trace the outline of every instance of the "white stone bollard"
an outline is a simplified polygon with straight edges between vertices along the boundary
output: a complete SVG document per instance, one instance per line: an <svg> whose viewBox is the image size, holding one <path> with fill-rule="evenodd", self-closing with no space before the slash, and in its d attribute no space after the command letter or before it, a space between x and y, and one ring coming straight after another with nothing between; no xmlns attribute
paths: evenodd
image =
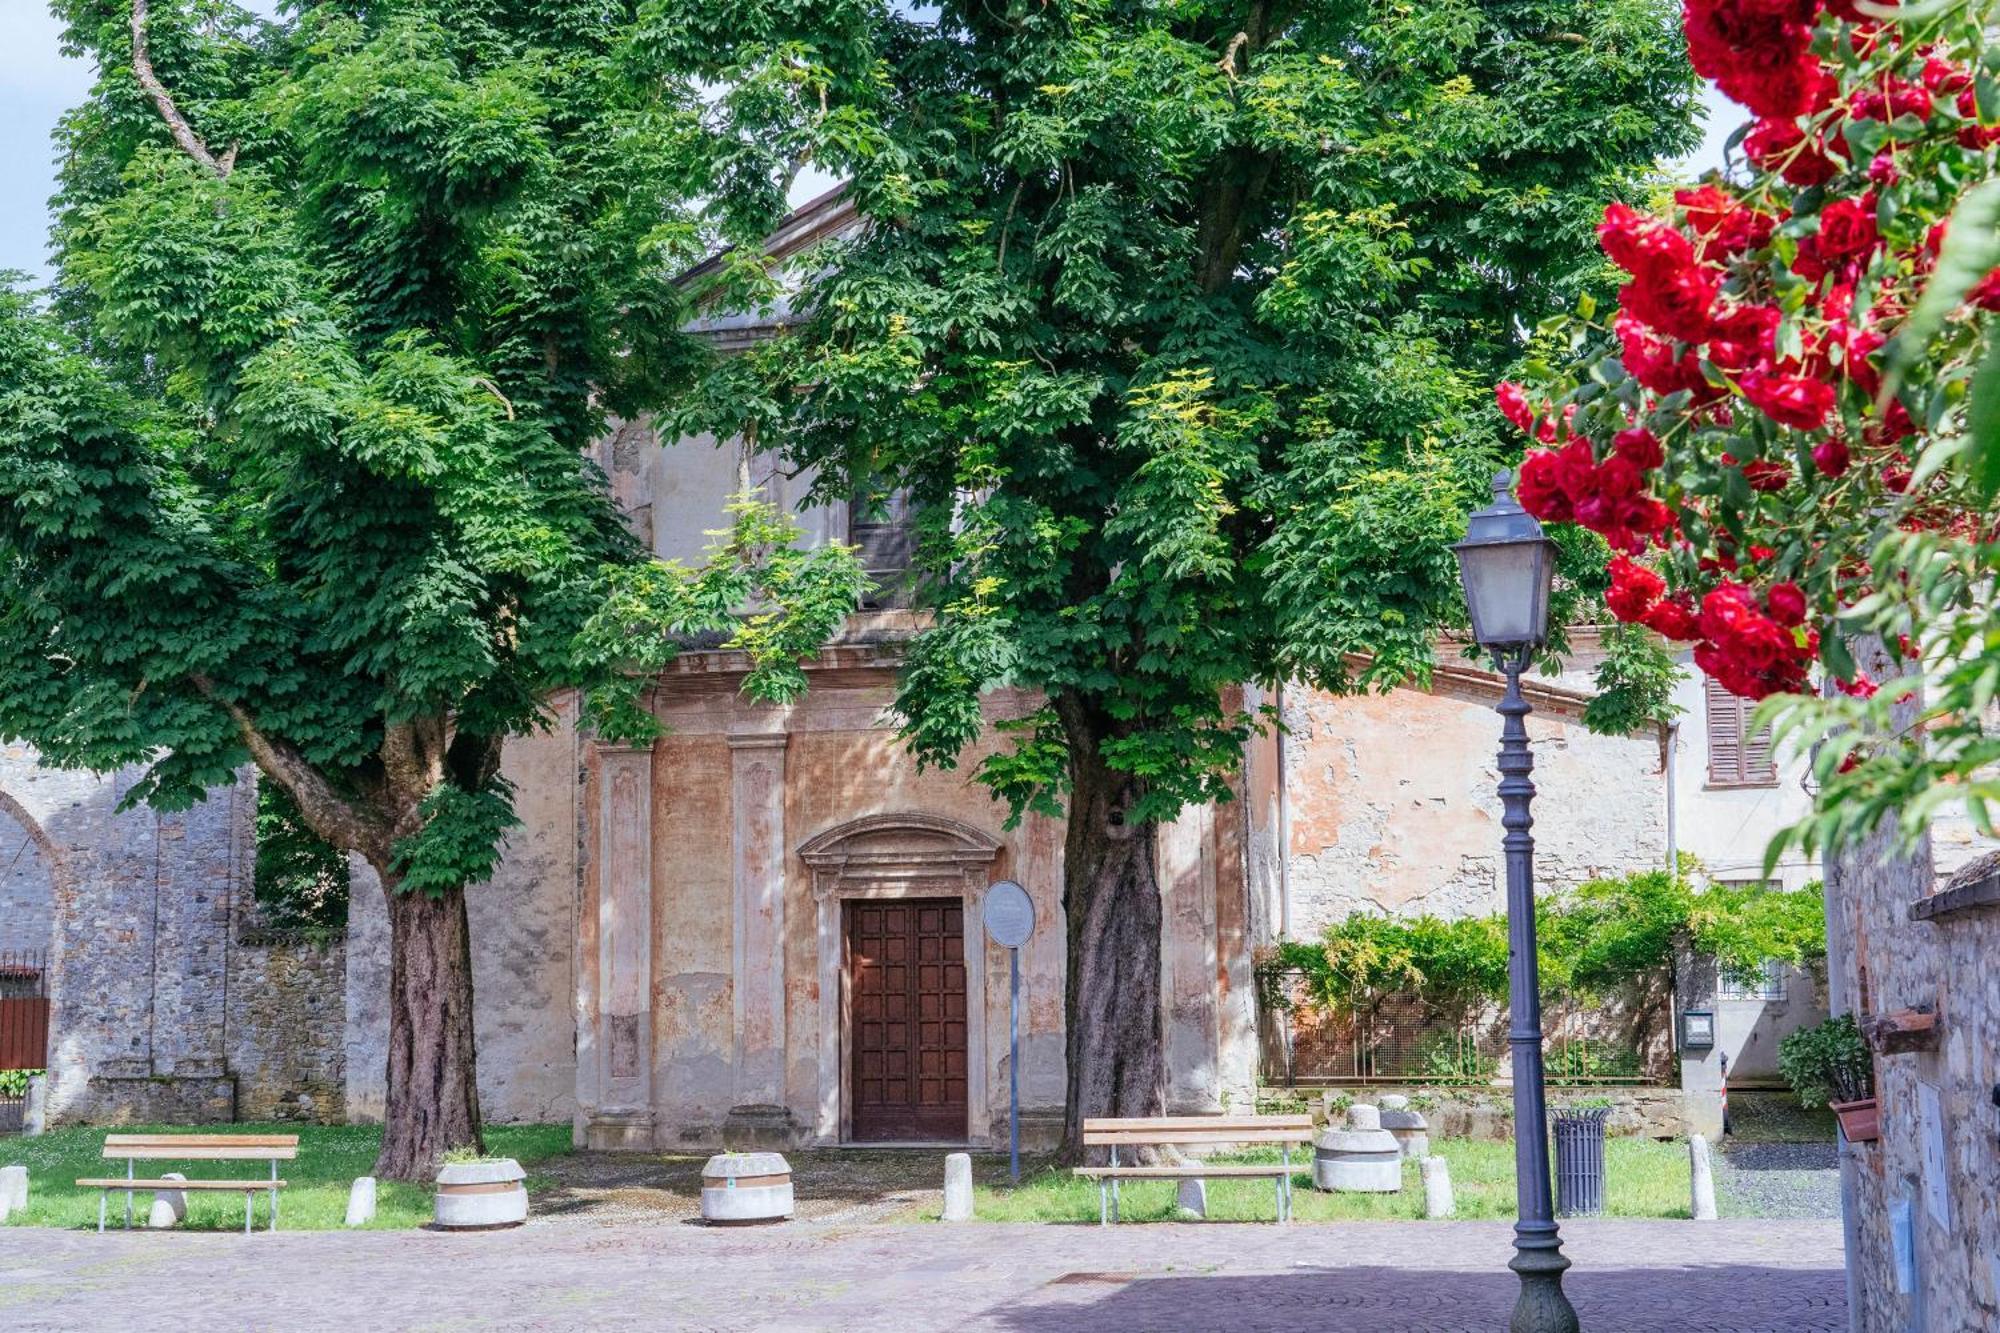
<svg viewBox="0 0 2000 1333"><path fill-rule="evenodd" d="M352 1182L343 1225L351 1228L362 1226L373 1220L376 1210L376 1179L369 1176L362 1176Z"/></svg>
<svg viewBox="0 0 2000 1333"><path fill-rule="evenodd" d="M1455 1201L1446 1158L1428 1155L1420 1163L1421 1178L1424 1191L1425 1215L1427 1219L1451 1218L1455 1211Z"/></svg>
<svg viewBox="0 0 2000 1333"><path fill-rule="evenodd" d="M25 1165L13 1164L0 1168L0 1219L12 1211L26 1210L28 1199L28 1171Z"/></svg>
<svg viewBox="0 0 2000 1333"><path fill-rule="evenodd" d="M1691 1213L1694 1220L1716 1220L1718 1215L1711 1159L1706 1139L1700 1133L1689 1137L1691 1177Z"/></svg>
<svg viewBox="0 0 2000 1333"><path fill-rule="evenodd" d="M966 1153L951 1153L946 1156L943 1197L942 1220L948 1222L970 1221L973 1216L973 1186L971 1157Z"/></svg>
<svg viewBox="0 0 2000 1333"><path fill-rule="evenodd" d="M46 1076L38 1074L29 1078L23 1108L22 1134L26 1137L39 1136L46 1131L47 1105Z"/></svg>
<svg viewBox="0 0 2000 1333"><path fill-rule="evenodd" d="M187 1208L185 1191L176 1190L161 1190L154 1193L146 1224L149 1229L170 1229L185 1219ZM159 1178L167 1180L186 1180L186 1175L178 1172L163 1172Z"/></svg>
<svg viewBox="0 0 2000 1333"><path fill-rule="evenodd" d="M1184 1215L1205 1219L1207 1215L1207 1202L1206 1181L1200 1178L1185 1178L1179 1181L1177 1191L1177 1208Z"/></svg>
<svg viewBox="0 0 2000 1333"><path fill-rule="evenodd" d="M1380 1124L1394 1137L1403 1156L1408 1159L1421 1160L1429 1154L1428 1122L1421 1113L1410 1109L1409 1098L1399 1094L1386 1094L1379 1098Z"/></svg>

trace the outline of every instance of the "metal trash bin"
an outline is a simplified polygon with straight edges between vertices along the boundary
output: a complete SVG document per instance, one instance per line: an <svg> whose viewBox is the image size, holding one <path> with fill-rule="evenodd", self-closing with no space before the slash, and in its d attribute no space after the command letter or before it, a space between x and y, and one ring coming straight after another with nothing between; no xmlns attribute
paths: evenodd
<svg viewBox="0 0 2000 1333"><path fill-rule="evenodd" d="M1591 1216L1602 1213L1604 1206L1605 1174L1605 1128L1609 1107L1559 1113L1553 1121L1557 1199L1555 1212L1562 1217Z"/></svg>

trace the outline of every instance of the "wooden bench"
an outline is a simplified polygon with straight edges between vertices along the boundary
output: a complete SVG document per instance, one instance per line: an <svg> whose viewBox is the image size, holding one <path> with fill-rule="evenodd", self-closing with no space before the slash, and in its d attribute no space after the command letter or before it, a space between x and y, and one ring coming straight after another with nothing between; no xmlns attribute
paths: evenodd
<svg viewBox="0 0 2000 1333"><path fill-rule="evenodd" d="M1118 1219L1118 1183L1130 1179L1270 1178L1274 1182L1277 1222L1288 1222L1291 1210L1291 1146L1311 1143L1314 1125L1309 1115L1209 1116L1085 1120L1083 1138L1085 1147L1109 1147L1109 1166L1076 1168L1076 1175L1097 1180L1100 1190L1100 1224ZM1278 1144L1283 1156L1279 1164L1214 1164L1196 1161L1175 1165L1119 1165L1119 1151L1161 1147L1218 1146L1233 1144Z"/></svg>
<svg viewBox="0 0 2000 1333"><path fill-rule="evenodd" d="M127 1177L82 1178L76 1182L79 1187L100 1189L99 1232L105 1229L108 1194L119 1189L126 1193L126 1228L132 1226L133 1196L135 1192L202 1191L237 1191L243 1194L245 1206L244 1234L251 1230L255 1194L269 1192L269 1229L276 1230L279 1192L288 1183L277 1175L279 1161L297 1158L298 1135L204 1134L108 1134L101 1155L106 1159L125 1158L127 1165ZM136 1161L269 1161L270 1178L172 1180L136 1178L135 1165Z"/></svg>

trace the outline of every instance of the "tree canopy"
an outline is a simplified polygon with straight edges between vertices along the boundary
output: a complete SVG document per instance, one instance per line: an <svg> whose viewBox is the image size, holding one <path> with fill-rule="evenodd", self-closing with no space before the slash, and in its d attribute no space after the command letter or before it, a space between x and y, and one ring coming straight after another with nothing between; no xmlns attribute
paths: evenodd
<svg viewBox="0 0 2000 1333"><path fill-rule="evenodd" d="M629 679L671 655L674 632L734 627L733 610L762 596L770 613L741 628L759 664L749 688L781 697L802 687L796 657L829 635L853 603L859 577L843 550L800 554L775 516L748 505L704 571L660 565L629 536L586 452L608 417L661 407L699 362L677 273L722 238L760 234L782 203L782 185L710 110L699 78L651 43L636 6L502 5L445 0L305 5L278 24L221 1L60 0L70 45L99 64L93 96L62 123L54 301L46 312L20 293L0 301L0 733L29 739L48 763L101 769L145 765L129 800L185 806L253 760L319 838L367 858L393 893L390 1102L381 1173L409 1177L478 1133L462 889L489 876L513 812L500 764L505 739L543 725L552 692L581 686L620 729L635 730Z"/></svg>

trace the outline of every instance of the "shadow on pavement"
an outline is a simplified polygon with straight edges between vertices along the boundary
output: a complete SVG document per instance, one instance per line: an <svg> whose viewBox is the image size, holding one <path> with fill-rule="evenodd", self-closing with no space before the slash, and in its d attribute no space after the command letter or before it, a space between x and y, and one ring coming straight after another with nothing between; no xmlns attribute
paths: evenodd
<svg viewBox="0 0 2000 1333"><path fill-rule="evenodd" d="M980 1327L1031 1333L1089 1329L1237 1333L1310 1329L1331 1333L1487 1333L1506 1328L1519 1287L1511 1272L1438 1272L1379 1267L1354 1267L1262 1275L1131 1279L1120 1273L1076 1273L1057 1278L1023 1299L987 1312ZM1570 1271L1563 1286L1588 1333L1844 1333L1847 1324L1843 1275L1838 1269L1785 1269L1742 1265L1669 1269Z"/></svg>

